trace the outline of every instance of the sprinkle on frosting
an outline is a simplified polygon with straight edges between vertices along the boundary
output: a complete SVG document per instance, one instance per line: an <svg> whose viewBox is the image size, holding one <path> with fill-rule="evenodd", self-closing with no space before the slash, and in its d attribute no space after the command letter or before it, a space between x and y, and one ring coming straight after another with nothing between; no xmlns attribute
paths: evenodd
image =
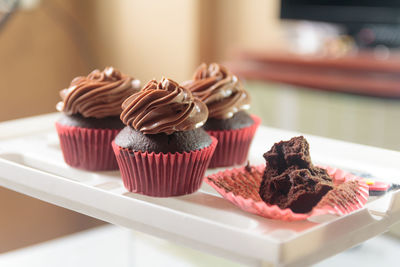
<svg viewBox="0 0 400 267"><path fill-rule="evenodd" d="M163 77L160 82L153 80L149 81L142 90L132 95L123 102L122 107L121 119L123 123L145 134L156 134L160 133L171 134L177 131L185 131L194 129L202 126L207 119L208 113L207 106L198 99L194 97L188 89L182 87L174 81Z"/></svg>
<svg viewBox="0 0 400 267"><path fill-rule="evenodd" d="M80 114L84 117L104 118L110 116L116 116L120 115L122 102L129 96L140 89L140 81L132 78L124 74L112 67L107 67L102 71L96 69L87 76L82 76L74 78L72 81L69 88L61 90L60 94L62 101L57 104L56 109L68 115Z"/></svg>
<svg viewBox="0 0 400 267"><path fill-rule="evenodd" d="M250 108L250 97L247 91L243 87L238 78L221 65L216 63L212 63L208 66L204 63L202 63L195 72L192 80L185 82L184 86L190 90L193 94L193 95L201 100L207 105L209 112L209 117L219 119L227 119L232 117L236 112Z"/></svg>

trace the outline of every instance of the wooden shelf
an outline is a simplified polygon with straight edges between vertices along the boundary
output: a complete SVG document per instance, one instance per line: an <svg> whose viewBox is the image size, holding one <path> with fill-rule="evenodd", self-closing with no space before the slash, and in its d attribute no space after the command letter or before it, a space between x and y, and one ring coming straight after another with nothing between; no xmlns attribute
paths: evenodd
<svg viewBox="0 0 400 267"><path fill-rule="evenodd" d="M279 82L303 86L317 89L389 98L400 98L400 56L396 54L392 55L386 60L382 60L375 57L373 53L366 52L355 55L334 58L334 57L311 56L299 55L287 53L268 53L243 51L237 54L234 60L226 63L229 68L235 73L245 79L253 79Z"/></svg>

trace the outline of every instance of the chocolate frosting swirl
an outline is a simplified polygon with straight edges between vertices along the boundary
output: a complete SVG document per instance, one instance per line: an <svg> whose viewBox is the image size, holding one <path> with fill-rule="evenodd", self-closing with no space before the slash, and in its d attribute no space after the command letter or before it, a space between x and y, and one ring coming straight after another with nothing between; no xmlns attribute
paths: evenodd
<svg viewBox="0 0 400 267"><path fill-rule="evenodd" d="M207 119L208 113L207 106L198 99L194 97L188 89L182 87L174 81L163 77L160 82L153 80L149 81L141 91L134 94L125 100L122 105L123 110L120 117L123 123L145 134L153 134L164 133L168 135L178 131L188 131L202 126Z"/></svg>
<svg viewBox="0 0 400 267"><path fill-rule="evenodd" d="M204 63L202 63L195 72L192 80L185 82L183 86L189 89L193 95L203 101L207 105L209 112L209 117L219 119L227 119L232 117L236 112L250 108L250 97L247 91L243 87L237 77L231 73L224 67L216 63L212 63L208 66Z"/></svg>
<svg viewBox="0 0 400 267"><path fill-rule="evenodd" d="M69 88L61 90L60 94L62 101L57 104L56 109L68 115L80 114L84 117L102 118L110 116L119 116L122 110L121 107L122 102L130 95L140 90L140 81L132 78L124 74L112 67L106 67L103 71L95 70L86 77L82 76L74 78L71 83Z"/></svg>

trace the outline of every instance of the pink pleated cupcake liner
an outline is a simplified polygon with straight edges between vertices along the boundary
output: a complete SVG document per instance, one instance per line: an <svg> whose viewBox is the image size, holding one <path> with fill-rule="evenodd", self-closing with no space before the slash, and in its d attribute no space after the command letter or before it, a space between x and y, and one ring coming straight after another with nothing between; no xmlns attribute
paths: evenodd
<svg viewBox="0 0 400 267"><path fill-rule="evenodd" d="M243 129L207 131L208 134L217 138L218 144L213 157L210 163L209 168L225 167L227 166L240 165L245 163L247 159L250 146L256 131L261 122L260 118L254 115L250 115L254 122L254 124L248 127L242 128Z"/></svg>
<svg viewBox="0 0 400 267"><path fill-rule="evenodd" d="M337 168L326 166L319 166L322 168L326 169L328 174L333 178L333 181L336 186L351 181L357 181L359 186L357 195L358 197L355 203L351 203L339 205L324 205L322 199L313 210L314 212L313 216L327 213L324 211L329 211L330 214L344 215L354 211L360 209L365 206L366 202L368 201L369 193L369 187L366 183L364 178L356 176L343 170Z"/></svg>
<svg viewBox="0 0 400 267"><path fill-rule="evenodd" d="M360 178L337 168L325 167L328 173L332 178L336 186L346 182L355 181L358 183L357 198L352 201L345 201L339 205L331 203L327 204L324 198L308 213L296 213L289 209L282 209L275 205L266 204L260 197L258 192L265 165L250 167L257 171L257 176L249 178L243 175L246 167L232 169L213 174L205 178L206 183L213 187L220 195L241 209L247 212L271 219L287 221L294 221L305 220L310 217L327 214L338 215L344 215L362 208L366 203L368 199L369 193L367 184Z"/></svg>
<svg viewBox="0 0 400 267"><path fill-rule="evenodd" d="M124 184L128 191L156 197L166 197L184 195L192 193L199 189L203 180L204 174L207 169L218 142L213 136L212 143L207 147L194 151L179 153L161 153L134 151L120 147L113 142L112 143Z"/></svg>
<svg viewBox="0 0 400 267"><path fill-rule="evenodd" d="M69 165L76 168L93 171L118 170L118 165L112 149L111 143L119 132L119 129L95 129L67 126L56 123L56 127L58 134L61 148L65 162Z"/></svg>

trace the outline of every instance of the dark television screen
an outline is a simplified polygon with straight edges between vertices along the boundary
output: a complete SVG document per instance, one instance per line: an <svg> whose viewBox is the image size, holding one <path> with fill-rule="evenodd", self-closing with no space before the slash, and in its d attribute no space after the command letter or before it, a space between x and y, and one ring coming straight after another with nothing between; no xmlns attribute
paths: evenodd
<svg viewBox="0 0 400 267"><path fill-rule="evenodd" d="M281 0L281 18L286 19L306 20L327 22L348 24L352 23L359 24L371 23L392 24L400 24L400 0L318 0Z"/></svg>

